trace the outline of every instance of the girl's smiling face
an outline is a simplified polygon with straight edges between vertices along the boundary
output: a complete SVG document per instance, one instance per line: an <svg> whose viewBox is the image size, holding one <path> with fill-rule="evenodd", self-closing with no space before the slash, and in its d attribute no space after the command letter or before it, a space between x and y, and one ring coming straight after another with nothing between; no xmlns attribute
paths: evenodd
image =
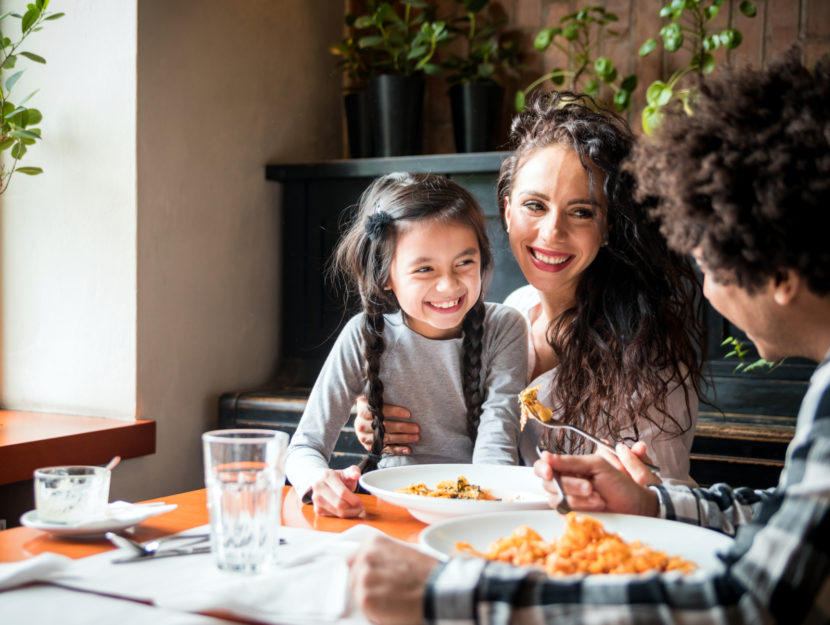
<svg viewBox="0 0 830 625"><path fill-rule="evenodd" d="M476 303L482 290L480 251L475 231L470 226L433 220L410 222L400 229L386 287L393 291L403 312L404 320L413 331L433 340L459 337L464 316Z"/></svg>
<svg viewBox="0 0 830 625"><path fill-rule="evenodd" d="M505 215L512 250L525 277L531 285L544 294L569 304L573 301L577 284L582 273L594 260L605 238L606 228L606 210L604 197L601 190L601 175L596 169L594 191L592 197L588 174L583 167L576 152L563 146L551 145L530 153L516 171L510 195L505 201Z"/></svg>

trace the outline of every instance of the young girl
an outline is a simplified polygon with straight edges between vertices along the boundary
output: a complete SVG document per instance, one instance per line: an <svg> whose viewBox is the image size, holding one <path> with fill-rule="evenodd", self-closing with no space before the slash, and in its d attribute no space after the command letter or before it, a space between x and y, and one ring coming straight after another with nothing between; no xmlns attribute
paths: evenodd
<svg viewBox="0 0 830 625"><path fill-rule="evenodd" d="M483 302L483 287L493 262L481 208L466 190L445 177L396 173L375 180L363 194L356 214L335 252L334 267L359 294L363 311L347 323L323 366L288 451L286 475L305 502L313 501L317 514L354 517L362 511L360 499L353 494L361 470L356 466L337 472L328 468L329 456L358 396L366 394L376 437L364 470L408 464L471 462L516 465L519 428L517 394L525 386L527 338L524 319L515 309ZM409 406L421 425L421 439L406 456L382 454L384 403Z"/></svg>

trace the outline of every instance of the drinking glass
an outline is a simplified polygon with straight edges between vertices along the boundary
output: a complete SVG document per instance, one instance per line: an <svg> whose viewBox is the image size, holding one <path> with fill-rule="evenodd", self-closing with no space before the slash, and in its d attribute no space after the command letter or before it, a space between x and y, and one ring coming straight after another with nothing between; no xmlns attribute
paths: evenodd
<svg viewBox="0 0 830 625"><path fill-rule="evenodd" d="M102 518L106 515L110 485L110 470L101 466L60 466L40 468L34 471L35 499L38 518L41 522L61 523L70 524Z"/></svg>
<svg viewBox="0 0 830 625"><path fill-rule="evenodd" d="M259 429L230 429L206 432L202 435L205 477L211 532L211 548L218 569L249 574L261 573L275 564L280 535L282 491L285 483L285 458L289 437L285 432Z"/></svg>

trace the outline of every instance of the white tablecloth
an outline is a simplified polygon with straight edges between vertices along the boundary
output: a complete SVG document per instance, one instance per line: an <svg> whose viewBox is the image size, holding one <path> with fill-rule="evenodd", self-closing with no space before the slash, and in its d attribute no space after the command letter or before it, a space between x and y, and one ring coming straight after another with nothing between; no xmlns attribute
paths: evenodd
<svg viewBox="0 0 830 625"><path fill-rule="evenodd" d="M50 610L32 603L36 595L52 606L62 603L84 602L86 593L66 592L70 589L91 592L90 607L102 594L154 604L168 622L201 623L197 620L187 620L193 613L222 609L234 615L268 623L306 625L310 623L338 623L342 625L364 625L369 622L350 603L347 558L365 538L379 531L368 526L355 526L340 534L285 527L282 534L288 543L280 547L279 565L275 570L256 576L229 573L217 570L210 553L118 564L111 561L126 556L125 552L116 550L69 562L57 557L51 569L43 563L29 565L38 573L27 578L45 580L50 584L0 591L0 612L4 615L3 624L18 622L4 618L8 614L17 616L20 623L53 625L57 622L65 625L71 621L52 617L63 612L56 608ZM97 607L95 612L87 611L85 615L95 614L94 622L117 622L124 625L124 619L98 618ZM99 603L105 615L109 604ZM188 532L207 531L206 526ZM183 620L175 621L174 614L180 614ZM129 602L114 600L125 605ZM0 585L3 576L0 568Z"/></svg>

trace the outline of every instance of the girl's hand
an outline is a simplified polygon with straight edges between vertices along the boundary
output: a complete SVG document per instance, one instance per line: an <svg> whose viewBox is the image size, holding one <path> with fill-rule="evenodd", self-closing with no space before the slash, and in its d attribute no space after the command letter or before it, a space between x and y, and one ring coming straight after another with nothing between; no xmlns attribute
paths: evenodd
<svg viewBox="0 0 830 625"><path fill-rule="evenodd" d="M534 464L534 473L543 480L543 488L550 493L552 501L559 501L559 492L553 478L553 471L558 471L568 502L574 510L636 514L644 516L657 516L659 505L656 493L634 481L628 474L614 467L598 454L580 455L555 455L545 451Z"/></svg>
<svg viewBox="0 0 830 625"><path fill-rule="evenodd" d="M397 419L410 419L410 412L405 408L384 403L384 424L385 428L384 447L384 453L399 455L406 455L411 454L411 448L408 444L418 442L420 429L417 423L401 421ZM369 412L366 397L360 396L356 403L357 414L354 424L356 434L360 443L366 450L370 452L374 437L371 413Z"/></svg>
<svg viewBox="0 0 830 625"><path fill-rule="evenodd" d="M611 465L629 475L634 481L643 486L662 483L661 478L645 466L644 461L653 464L647 453L647 445L641 441L637 441L630 448L620 441L615 447L617 456L598 446L597 452Z"/></svg>
<svg viewBox="0 0 830 625"><path fill-rule="evenodd" d="M314 506L315 513L322 516L334 516L342 518L353 517L360 515L364 508L361 500L354 492L361 474L359 468L353 465L343 470L326 470L312 485L312 502Z"/></svg>

